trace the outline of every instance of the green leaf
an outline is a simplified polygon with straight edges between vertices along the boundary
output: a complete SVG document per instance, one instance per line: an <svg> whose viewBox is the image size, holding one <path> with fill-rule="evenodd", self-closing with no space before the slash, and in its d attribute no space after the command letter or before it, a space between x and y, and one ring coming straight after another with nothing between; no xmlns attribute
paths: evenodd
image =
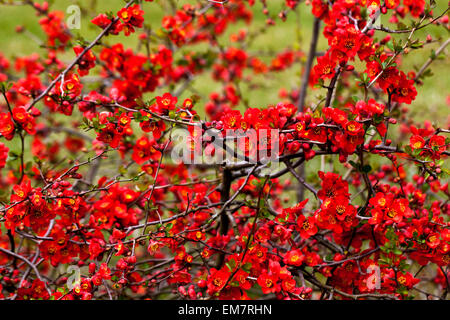
<svg viewBox="0 0 450 320"><path fill-rule="evenodd" d="M156 101L156 97L152 98L151 100L147 101L147 105L153 105Z"/></svg>
<svg viewBox="0 0 450 320"><path fill-rule="evenodd" d="M392 51L394 51L394 46L392 42L390 41L386 43L386 46Z"/></svg>
<svg viewBox="0 0 450 320"><path fill-rule="evenodd" d="M229 269L230 272L233 272L234 271L236 267L236 263L235 259L232 259L226 263L226 265Z"/></svg>
<svg viewBox="0 0 450 320"><path fill-rule="evenodd" d="M11 88L13 84L10 82L9 82L3 81L5 82L0 82L0 90L3 94L4 93L8 92Z"/></svg>
<svg viewBox="0 0 450 320"><path fill-rule="evenodd" d="M419 42L415 43L413 43L409 46L414 49L422 48L423 46L423 44Z"/></svg>
<svg viewBox="0 0 450 320"><path fill-rule="evenodd" d="M431 51L430 59L431 58L433 61L436 57L436 53L434 49Z"/></svg>
<svg viewBox="0 0 450 320"><path fill-rule="evenodd" d="M355 169L359 170L359 164L358 164L352 160L347 161L351 164L349 165L352 165Z"/></svg>
<svg viewBox="0 0 450 320"><path fill-rule="evenodd" d="M356 103L360 100L358 96L352 96L352 100Z"/></svg>
<svg viewBox="0 0 450 320"><path fill-rule="evenodd" d="M246 263L242 266L242 270L243 270L248 273L250 273L251 267L252 267L252 263L248 262Z"/></svg>

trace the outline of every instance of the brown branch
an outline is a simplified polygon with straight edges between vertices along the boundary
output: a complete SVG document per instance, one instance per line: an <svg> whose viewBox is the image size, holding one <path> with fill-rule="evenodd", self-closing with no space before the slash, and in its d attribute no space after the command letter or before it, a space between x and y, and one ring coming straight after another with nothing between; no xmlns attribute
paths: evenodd
<svg viewBox="0 0 450 320"><path fill-rule="evenodd" d="M34 99L28 107L27 110L29 110L38 102L47 95L60 79L63 79L66 74L82 59L84 55L98 43L108 32L117 21L119 21L119 17L115 17L111 22L87 47L85 47L81 54L76 57L63 72L58 75L50 84L39 96ZM127 8L133 4L134 0L127 2L124 8Z"/></svg>
<svg viewBox="0 0 450 320"><path fill-rule="evenodd" d="M304 73L302 79L302 83L299 95L298 104L298 110L303 112L307 91L307 89L311 72L313 62L316 56L317 45L320 29L320 19L314 18L312 38L311 39L309 54L307 60Z"/></svg>
<svg viewBox="0 0 450 320"><path fill-rule="evenodd" d="M229 219L226 213L226 207L228 206L230 197L230 191L232 180L232 172L226 168L223 172L222 182L221 189L221 202L225 203L221 211L220 216L220 233L223 237L228 233L229 225ZM219 256L217 263L217 268L220 269L224 262L225 254L221 253Z"/></svg>
<svg viewBox="0 0 450 320"><path fill-rule="evenodd" d="M449 37L435 52L435 53L434 57L430 57L419 70L416 75L414 79L414 80L416 83L418 82L420 77L425 71L429 66L447 46L450 42L450 38Z"/></svg>
<svg viewBox="0 0 450 320"><path fill-rule="evenodd" d="M337 81L341 72L341 67L338 66L336 72L331 81L328 87L328 90L326 98L325 107L330 107L330 106L332 102Z"/></svg>
<svg viewBox="0 0 450 320"><path fill-rule="evenodd" d="M319 200L318 195L318 191L312 186L305 181L304 178L299 175L292 166L292 165L289 160L284 161L284 162L289 170L300 183L302 186L306 187L309 191L313 193L316 199Z"/></svg>

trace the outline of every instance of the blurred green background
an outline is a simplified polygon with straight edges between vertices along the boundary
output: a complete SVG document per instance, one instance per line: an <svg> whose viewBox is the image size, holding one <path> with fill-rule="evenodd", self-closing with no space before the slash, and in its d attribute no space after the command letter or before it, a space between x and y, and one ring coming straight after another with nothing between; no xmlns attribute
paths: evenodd
<svg viewBox="0 0 450 320"><path fill-rule="evenodd" d="M28 5L0 5L0 51L8 57L29 55L34 52L43 53L37 41L45 38L33 9ZM449 94L450 76L450 64L448 54L445 59L436 61L432 64L433 77L428 78L424 86L418 87L418 96L410 107L409 117L415 121L429 120L437 126L445 127L449 121L449 105L445 102ZM290 13L286 22L276 19L276 26L267 28L265 33L258 36L249 50L250 53L280 51L287 47L300 48L307 53L312 29L312 20L311 7L302 2L295 13ZM280 99L278 95L280 88L297 89L300 85L301 65L297 64L289 70L262 78L256 78L257 87L249 89L244 82L241 88L251 107L264 107L270 104L276 104ZM71 30L75 35L79 35L90 42L98 33L100 29L89 22L98 12L117 12L124 4L124 0L50 0L51 8L65 12L70 5L77 4L86 9L82 11L81 30ZM170 13L172 4L179 7L186 3L197 4L196 0L156 0L152 2L143 2L146 9L146 24L150 24L154 30L160 27L165 7ZM429 56L432 49L438 48L438 43L434 43L421 50L414 50L404 57L401 69L406 73L415 67L420 67ZM211 92L220 90L220 85L210 80L210 75L206 74L197 78L193 83L193 87L203 99L200 103L205 103ZM417 32L417 38L422 39L429 33L433 39L447 39L450 35L443 27L431 26ZM104 41L110 44L121 42L127 47L137 48L137 33L129 37L107 37ZM255 21L250 30L255 30L264 26L267 17L263 15L261 5L258 0L253 8ZM242 22L232 25L218 41L224 46L230 46L229 35L249 26ZM284 0L270 0L268 3L271 14L275 15L281 10ZM309 90L308 102L317 102L317 96L324 95L324 90ZM448 5L447 0L437 0L437 6L434 10L435 14L440 14ZM19 35L15 32L16 25L24 25L28 31ZM319 51L326 50L327 44L322 35L319 44ZM62 58L68 62L74 57L71 50ZM264 61L270 61L271 56L261 55ZM204 46L196 46L196 50L206 50ZM407 25L411 19L408 15L404 21ZM378 32L377 37L384 37L384 33ZM189 96L193 92L186 92L183 98ZM408 34L401 34L399 38L406 38ZM382 22L386 23L384 15Z"/></svg>
<svg viewBox="0 0 450 320"><path fill-rule="evenodd" d="M44 54L45 50L39 47L39 42L45 41L45 35L41 29L34 11L29 5L0 5L0 52L9 58L28 55L35 52ZM431 66L434 75L426 80L423 86L417 87L418 95L415 101L409 107L410 111L408 117L416 122L430 121L437 127L447 127L449 122L449 105L447 101L450 94L450 59L448 54L444 59L435 61ZM248 50L251 55L261 52L279 52L288 47L303 50L307 55L310 42L313 18L311 12L311 7L302 2L295 13L290 13L284 23L278 18L274 27L266 28L266 32L258 36ZM298 63L286 71L271 74L267 77L255 77L256 87L249 88L247 83L241 83L241 89L251 107L263 107L280 102L279 91L282 87L288 90L299 89L302 66ZM89 21L99 13L116 12L125 4L124 0L50 0L51 8L65 12L69 6L75 4L87 9L81 13L82 21L80 30L72 30L72 34L79 35L88 41L92 41L101 30ZM186 3L197 4L198 0L154 0L153 4L145 1L145 23L151 25L153 29L159 29L166 8L171 13L171 5L174 4L179 7ZM192 84L193 90L202 98L196 109L203 116L202 105L207 102L210 92L221 91L221 84L211 81L211 74L205 74L196 78ZM400 69L406 73L420 67L429 57L432 49L436 49L440 43L433 43L420 50L414 50L405 55ZM307 180L315 180L319 168L325 171L346 171L335 157L323 158L318 157L308 163ZM424 39L428 33L436 40L445 41L450 35L443 27L431 26L417 32L415 38ZM138 44L137 36L138 32L129 37L119 36L106 37L103 41L108 44L123 43L125 47L136 49ZM262 5L258 1L253 8L254 20L250 30L256 30L264 26L267 18L262 12ZM230 26L225 35L219 37L220 44L226 47L234 44L230 43L230 35L248 27L245 23L241 22ZM273 15L279 14L285 0L268 0L269 10ZM309 89L308 103L318 103L319 96L325 94L325 89ZM436 0L438 5L434 12L439 15L448 6L448 0ZM68 63L75 57L71 49L60 58ZM323 52L328 47L325 39L321 35L318 50ZM19 140L15 139L7 144L15 151L19 151ZM24 26L27 31L19 34L14 31L18 25ZM197 45L191 49L204 51L209 49L206 45ZM260 56L263 61L269 62L274 56L264 54ZM371 158L370 163L374 169L382 163L378 157L372 157L378 159L376 164ZM168 88L162 88L149 95L150 97L163 93ZM295 193L290 191L288 202L295 203ZM186 91L181 98L189 97L193 91ZM408 34L401 34L395 38L406 38ZM384 33L378 32L376 37L385 37ZM404 23L409 23L411 19L408 15ZM387 24L386 17L382 17L382 23ZM32 139L27 138L27 147ZM60 120L65 116L56 115ZM13 4L21 0L11 0ZM116 170L116 166L111 166L111 170ZM92 130L89 135L96 136ZM306 197L311 195L306 191ZM98 53L98 48L93 51ZM408 174L413 174L412 169ZM362 97L362 92L358 95Z"/></svg>
<svg viewBox="0 0 450 320"><path fill-rule="evenodd" d="M313 19L310 6L301 3L296 12L288 14L288 19L284 22L277 18L275 27L263 28L267 18L262 12L262 6L258 0L253 8L254 22L250 27L249 31L265 29L265 32L256 37L251 47L246 49L249 54L257 56L269 64L275 53L282 52L285 48L300 49L307 55L310 43ZM45 50L39 47L39 42L45 40L45 35L41 29L34 11L30 6L0 5L1 18L0 23L0 52L9 57L29 55L34 52L44 54ZM448 53L445 58L433 62L431 69L434 75L426 79L425 85L417 87L418 93L416 100L409 106L408 121L422 124L426 119L436 127L447 127L450 121L449 113L450 59ZM297 63L286 71L253 77L251 88L246 80L240 83L240 88L250 107L263 107L280 102L279 89L296 90L301 86L301 64ZM125 5L123 0L56 0L51 4L51 8L65 12L70 5L77 4L86 9L81 12L82 20L80 30L72 30L73 34L91 42L99 32L99 28L89 21L99 13L116 12ZM429 34L438 42L426 45L423 49L413 50L402 58L400 69L406 73L412 70L420 68L440 42L445 41L449 36L449 32L442 27L432 25L416 32L415 38L423 40ZM205 114L203 107L212 92L221 92L222 84L211 80L211 73L205 73L195 78L191 85L191 90L186 90L180 98L190 97L195 92L201 99L195 108L203 118ZM197 4L197 0L156 0L152 2L144 2L146 23L154 30L159 29L165 12L172 12L172 4L179 8L186 3ZM317 170L334 171L343 174L348 170L340 164L337 157L317 157L308 162L307 179L315 180ZM103 42L111 45L120 42L127 48L137 49L139 31L129 37L121 36L104 37ZM219 43L225 47L237 45L230 41L230 35L249 27L243 21L230 26L225 34L218 38ZM307 104L317 103L326 93L326 89L314 89L308 88ZM269 0L268 4L271 15L275 16L282 10L284 0ZM397 142L406 142L408 138L398 134L398 125L390 128L389 137ZM386 160L379 157L372 157L369 162L373 169L378 169ZM447 0L437 0L438 6L434 9L435 15L441 14L447 7ZM59 57L67 64L75 57L71 49ZM210 49L206 44L189 46L189 50L204 52ZM149 99L170 90L165 86L145 96ZM318 51L325 51L329 46L322 35L319 41ZM80 120L78 116L68 118L62 115L55 114L57 121L69 121ZM19 152L18 139L6 143L12 150ZM25 26L27 32L18 34L14 30L19 25ZM355 63L358 71L364 70L360 63ZM395 37L405 39L409 34L400 34ZM385 33L377 32L376 37L385 37ZM382 24L387 25L386 17L382 16ZM351 93L362 98L363 92ZM414 174L416 170L408 170L408 176ZM348 81L356 81L354 76L349 76ZM408 24L411 20L408 15L404 22ZM95 137L95 133L91 130L88 135ZM59 138L63 139L65 134L59 133ZM27 138L27 146L32 141ZM387 98L381 95L382 102ZM183 54L177 53L175 59ZM243 103L237 107L243 109ZM26 153L31 152L26 147Z"/></svg>

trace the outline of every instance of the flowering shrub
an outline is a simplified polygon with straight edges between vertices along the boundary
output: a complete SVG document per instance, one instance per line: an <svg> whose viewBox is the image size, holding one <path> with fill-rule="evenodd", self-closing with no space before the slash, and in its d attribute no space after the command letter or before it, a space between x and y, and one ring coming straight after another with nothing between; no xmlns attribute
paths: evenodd
<svg viewBox="0 0 450 320"><path fill-rule="evenodd" d="M435 61L444 55L449 40L418 37L417 31L429 28L450 29L447 9L437 11L434 1L412 0L278 0L275 9L262 0L199 1L168 9L161 21L148 21L147 14L162 3L150 0L128 2L117 12L96 14L90 21L99 34L92 42L76 39L60 12L52 10L47 3L22 2L34 8L46 38L42 45L46 53L10 58L0 53L0 163L1 175L0 297L6 299L244 299L446 299L450 285L450 241L448 171L444 162L449 154L449 129L409 121L407 105L413 104ZM271 28L277 28L303 8L314 16L310 48L306 52L288 47L266 55L252 49L253 40ZM298 90L283 89L277 104L251 107L241 83L253 83L301 65ZM415 72L401 67L410 50L426 50L430 45L435 48ZM221 89L206 98L187 92L195 78L204 77ZM119 37L135 37L139 48L127 48ZM254 14L261 9L266 17L265 26L255 25ZM230 27L242 22L246 27L230 35ZM317 49L321 40L328 44L324 53ZM389 28L377 22L381 16L389 21ZM185 132L181 144L175 139L176 133ZM184 152L182 159L175 150Z"/></svg>

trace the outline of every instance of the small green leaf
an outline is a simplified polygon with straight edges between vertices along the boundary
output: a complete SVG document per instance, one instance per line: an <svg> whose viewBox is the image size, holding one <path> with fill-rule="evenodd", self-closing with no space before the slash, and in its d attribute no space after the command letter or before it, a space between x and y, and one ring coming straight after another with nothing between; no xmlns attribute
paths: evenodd
<svg viewBox="0 0 450 320"><path fill-rule="evenodd" d="M373 168L369 165L364 165L362 168L362 172L367 173L369 173L372 169Z"/></svg>

